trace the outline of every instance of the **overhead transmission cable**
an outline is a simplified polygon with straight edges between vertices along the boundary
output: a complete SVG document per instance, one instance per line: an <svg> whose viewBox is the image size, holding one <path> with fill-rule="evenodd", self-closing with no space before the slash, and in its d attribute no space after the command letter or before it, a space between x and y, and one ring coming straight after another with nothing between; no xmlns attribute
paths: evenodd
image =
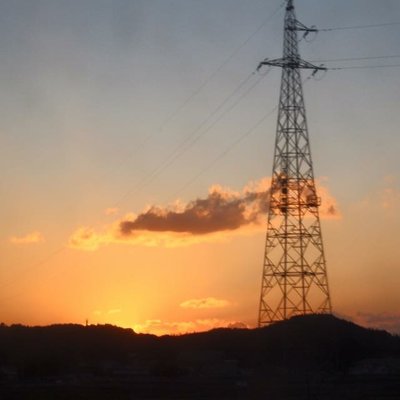
<svg viewBox="0 0 400 400"><path fill-rule="evenodd" d="M133 190L141 190L156 178L178 159L179 157L195 144L198 140L209 132L224 116L235 108L260 82L268 74L269 70L268 69L266 74L259 76L229 107L223 110L224 106L228 103L230 99L242 89L256 73L254 71L236 87L189 135L154 169L138 183L134 189L127 191L115 205L117 206L128 197ZM222 109L223 111L213 121L213 119ZM211 123L207 125L210 121Z"/></svg>
<svg viewBox="0 0 400 400"><path fill-rule="evenodd" d="M386 55L384 56L372 56L362 57L346 58L328 59L324 59L312 60L311 62L315 63L319 63L321 62L325 63L338 62L366 61L375 60L383 60L396 59L400 58L400 55ZM400 67L399 63L394 64L366 65L332 66L327 66L326 69L334 71L341 70L366 69L379 69L396 68Z"/></svg>
<svg viewBox="0 0 400 400"><path fill-rule="evenodd" d="M204 89L227 64L231 62L234 58L275 16L283 9L286 4L286 1L284 1L250 34L240 45L236 47L202 83L191 95L185 99L179 107L168 116L155 132L147 135L135 148L127 157L129 159L140 150L144 148L145 144L149 142L154 137L165 128L167 124L177 117L182 110Z"/></svg>
<svg viewBox="0 0 400 400"><path fill-rule="evenodd" d="M209 74L203 82L169 115L156 130L149 134L126 156L126 160L130 159L139 151L143 149L145 145L157 135L157 133L162 132L169 122L175 119L185 108L217 75L249 42L283 9L286 4L285 0L265 19L262 22L249 36L226 57L211 74Z"/></svg>
<svg viewBox="0 0 400 400"><path fill-rule="evenodd" d="M318 29L319 32L328 32L332 31L349 30L363 29L376 28L392 26L400 25L400 22L391 22L393 23L388 23L372 24L362 25L348 26L338 27L326 28Z"/></svg>
<svg viewBox="0 0 400 400"><path fill-rule="evenodd" d="M165 126L177 116L210 82L227 64L231 62L234 57L261 31L266 25L269 22L283 9L287 2L285 1L279 5L256 29L253 33L249 36L225 58L222 62L202 83L194 92L185 99L181 105L166 118L158 130L163 130Z"/></svg>
<svg viewBox="0 0 400 400"><path fill-rule="evenodd" d="M387 55L385 56L375 56L369 57L371 56L365 57L347 58L327 59L323 59L311 60L310 62L314 63L325 62L336 62L355 61L371 60L386 59L391 59L400 58L400 55Z"/></svg>
<svg viewBox="0 0 400 400"><path fill-rule="evenodd" d="M188 181L177 191L175 193L173 197L175 197L182 193L185 189L191 185L198 179L213 167L231 151L245 139L249 136L255 132L255 131L278 107L276 106L273 110L264 115L261 119L242 135L237 138L214 159L204 168Z"/></svg>
<svg viewBox="0 0 400 400"><path fill-rule="evenodd" d="M260 119L248 130L243 134L238 137L232 142L207 165L194 176L183 185L179 190L174 193L173 197L171 197L171 201L173 200L187 188L189 187L198 179L213 167L228 154L238 145L244 140L248 137L252 135L260 125L280 107L277 104L273 109L268 112ZM303 80L303 87L311 78L312 80L313 75L311 75Z"/></svg>
<svg viewBox="0 0 400 400"><path fill-rule="evenodd" d="M346 70L365 69L382 69L399 68L400 64L389 64L387 65L364 65L354 66L334 67L328 67L327 70L335 71L342 70Z"/></svg>
<svg viewBox="0 0 400 400"><path fill-rule="evenodd" d="M283 9L287 2L285 1L279 5L249 36L226 57L211 74L209 74L203 82L163 121L163 122L158 129L158 131L162 131L166 126L170 122L199 94L214 78L227 64L231 62L238 53L261 31L266 25L269 22ZM145 138L139 145L136 149L141 149L144 145L156 135L156 133L152 133Z"/></svg>

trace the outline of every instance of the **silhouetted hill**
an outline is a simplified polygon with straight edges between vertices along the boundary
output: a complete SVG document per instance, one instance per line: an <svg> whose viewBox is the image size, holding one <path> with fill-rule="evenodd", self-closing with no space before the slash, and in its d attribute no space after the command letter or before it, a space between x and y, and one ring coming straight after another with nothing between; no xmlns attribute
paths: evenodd
<svg viewBox="0 0 400 400"><path fill-rule="evenodd" d="M0 382L8 391L9 398L24 398L24 391L29 383L30 393L40 389L40 395L31 398L75 398L77 393L68 397L67 390L62 391L64 397L56 390L59 385L70 390L85 387L94 390L107 382L115 391L130 392L132 384L140 395L151 389L157 393L167 396L166 382L178 382L182 398L196 390L205 391L209 388L219 398L230 398L242 391L247 391L247 397L276 386L282 379L286 382L308 382L311 375L320 385L327 380L351 377L371 375L400 376L400 338L383 331L367 329L329 315L310 315L291 319L268 327L253 330L241 329L218 329L203 333L160 337L138 334L129 329L124 329L109 325L98 326L56 325L46 327L0 326ZM102 393L80 398L142 398L138 397L107 397ZM47 397L42 385L53 390L52 397Z"/></svg>

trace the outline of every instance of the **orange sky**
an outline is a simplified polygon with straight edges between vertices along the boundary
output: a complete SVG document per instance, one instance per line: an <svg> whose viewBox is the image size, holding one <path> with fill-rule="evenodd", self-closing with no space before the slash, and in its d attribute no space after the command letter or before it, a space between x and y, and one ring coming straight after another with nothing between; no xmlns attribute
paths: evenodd
<svg viewBox="0 0 400 400"><path fill-rule="evenodd" d="M149 0L100 2L89 1L6 2L0 16L1 78L0 158L1 222L0 241L0 322L29 324L74 323L109 323L157 334L204 330L221 325L255 326L258 311L266 224L265 196L272 167L281 71L273 70L263 77L253 72L261 60L282 55L282 1L202 0ZM303 75L312 153L321 202L322 227L334 313L364 324L400 332L400 248L399 243L400 211L399 68L383 68L330 71L324 76ZM320 32L314 40L299 42L303 59L320 60L331 67L397 63L399 51L398 25L379 28ZM364 0L325 2L310 0L296 3L298 17L303 23L327 28L393 22L393 15L400 15L398 0Z"/></svg>
<svg viewBox="0 0 400 400"><path fill-rule="evenodd" d="M143 237L123 238L116 236L115 226L123 217L118 218L118 211L106 212L106 224L86 228L87 236L83 235L81 226L64 238L64 246L46 261L46 257L52 245L46 235L38 231L12 237L1 247L10 260L17 260L23 268L3 274L5 282L11 282L3 288L2 315L5 323L47 324L58 322L73 322L110 323L126 327L133 327L136 331L160 334L190 332L222 326L255 326L258 303L265 226L263 213L236 229L200 234L143 231ZM322 197L321 215L328 260L328 270L335 313L366 324L376 324L376 316L387 312L386 325L393 319L400 304L396 299L397 283L384 275L390 273L396 278L399 273L390 262L396 240L382 242L378 240L383 230L390 227L389 221L398 222L397 204L399 193L391 187L393 179L386 178L382 191L344 209L331 195L325 178L319 186L319 192ZM258 193L268 185L269 179L263 179L236 191L214 186L210 188L209 196L218 192L227 202L246 199L249 193ZM188 206L181 202L165 208L169 212L184 213ZM245 203L253 211L260 210L251 203ZM363 234L354 235L362 226L366 228ZM336 215L326 212L334 206ZM381 220L370 218L379 213ZM31 259L38 260L38 264L32 263ZM379 261L379 268L372 268Z"/></svg>

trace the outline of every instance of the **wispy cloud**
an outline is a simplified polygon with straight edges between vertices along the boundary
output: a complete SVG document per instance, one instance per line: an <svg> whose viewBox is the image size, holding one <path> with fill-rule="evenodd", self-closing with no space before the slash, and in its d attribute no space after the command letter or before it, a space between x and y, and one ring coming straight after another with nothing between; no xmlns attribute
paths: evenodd
<svg viewBox="0 0 400 400"><path fill-rule="evenodd" d="M335 197L332 196L329 189L327 185L327 178L323 178L316 182L316 186L318 195L321 200L321 203L319 209L319 213L321 218L325 220L338 220L342 218L342 214L339 207L338 203Z"/></svg>
<svg viewBox="0 0 400 400"><path fill-rule="evenodd" d="M171 205L162 207L154 205L148 207L138 215L131 214L100 231L87 227L81 227L74 232L69 240L70 247L85 250L95 250L104 245L115 243L122 243L134 245L174 247L206 242L213 242L226 239L231 234L247 234L265 228L266 215L269 208L269 193L270 179L264 178L259 181L251 182L240 191L236 191L216 185L212 186L207 197L194 200L185 204L178 201ZM336 201L325 186L319 185L319 194L322 198L322 205L320 209L321 218L340 218Z"/></svg>
<svg viewBox="0 0 400 400"><path fill-rule="evenodd" d="M10 238L9 241L11 243L17 245L34 244L42 242L45 240L43 236L40 232L36 231L19 237L15 236Z"/></svg>
<svg viewBox="0 0 400 400"><path fill-rule="evenodd" d="M179 307L190 309L203 309L220 308L224 308L230 306L230 302L226 300L221 299L217 299L213 297L206 297L208 298L197 299L193 299L187 300L181 303Z"/></svg>
<svg viewBox="0 0 400 400"><path fill-rule="evenodd" d="M139 333L151 333L156 335L175 334L181 334L197 332L202 332L218 328L240 328L244 329L249 327L245 323L238 321L232 321L214 318L210 319L197 319L193 321L185 321L173 322L163 321L158 319L148 320L141 324L137 324L134 326L134 330Z"/></svg>
<svg viewBox="0 0 400 400"><path fill-rule="evenodd" d="M400 188L398 179L393 176L387 176L383 178L383 182L379 188L370 193L358 203L361 209L368 212L384 212L384 215L392 217L395 216L399 216L400 192Z"/></svg>
<svg viewBox="0 0 400 400"><path fill-rule="evenodd" d="M387 313L389 312L378 313L358 312L355 318L356 322L368 327L381 329L386 330L392 333L400 334L400 312L396 313Z"/></svg>
<svg viewBox="0 0 400 400"><path fill-rule="evenodd" d="M400 190L394 187L387 187L382 191L381 196L381 203L383 208L387 211L398 211L400 207Z"/></svg>

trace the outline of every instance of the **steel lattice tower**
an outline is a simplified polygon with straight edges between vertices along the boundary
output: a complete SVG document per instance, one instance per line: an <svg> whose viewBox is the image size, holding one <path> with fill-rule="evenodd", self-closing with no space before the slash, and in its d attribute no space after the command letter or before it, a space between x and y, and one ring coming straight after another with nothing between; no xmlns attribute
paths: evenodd
<svg viewBox="0 0 400 400"><path fill-rule="evenodd" d="M282 68L282 75L271 188L265 251L258 321L259 327L298 315L317 313L331 313L331 305L319 215L320 200L316 192L309 140L300 69L309 69L315 72L326 68L316 66L301 59L298 48L298 32L302 31L305 35L316 30L300 23L296 18L293 0L287 0L284 29L284 45L283 58L271 60L266 59L258 66L276 66Z"/></svg>

